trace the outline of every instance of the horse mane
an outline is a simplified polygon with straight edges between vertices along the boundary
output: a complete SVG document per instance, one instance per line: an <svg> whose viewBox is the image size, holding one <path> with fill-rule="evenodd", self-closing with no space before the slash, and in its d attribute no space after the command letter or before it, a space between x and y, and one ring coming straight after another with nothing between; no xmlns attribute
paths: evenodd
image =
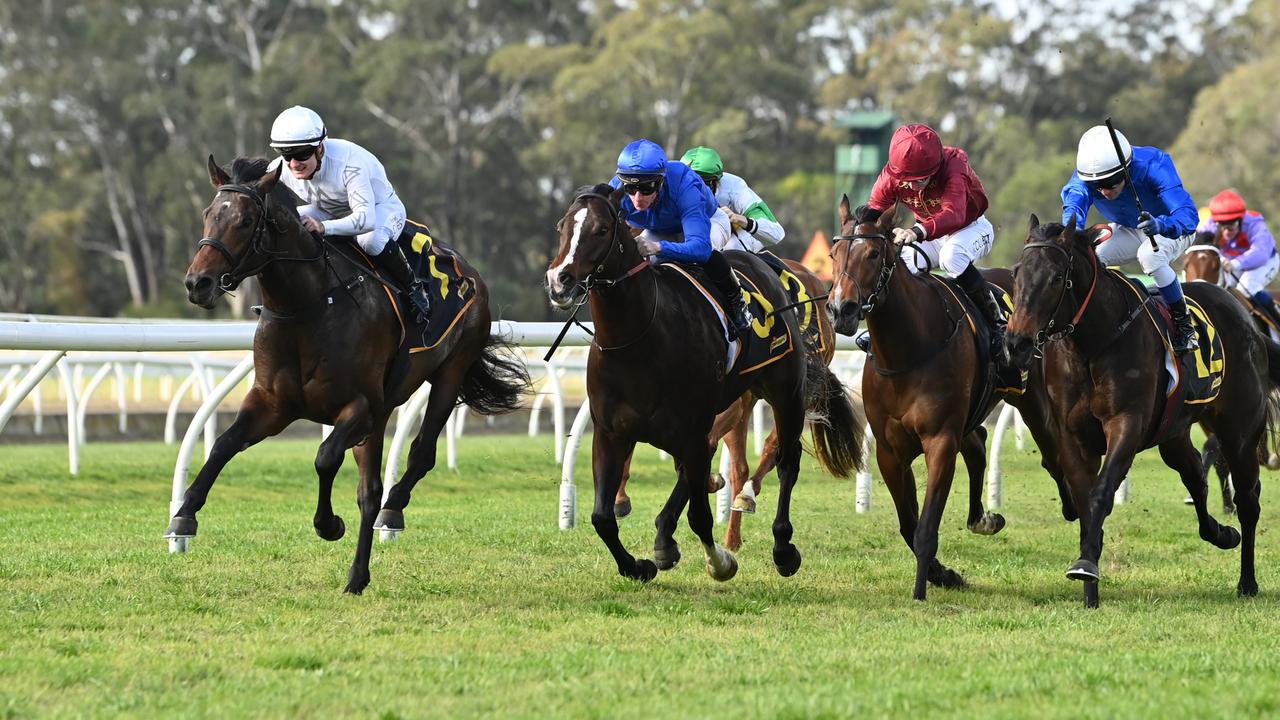
<svg viewBox="0 0 1280 720"><path fill-rule="evenodd" d="M597 194L609 198L616 189L607 183L598 183L585 185L578 188L574 191L574 199L578 198L585 194Z"/></svg>
<svg viewBox="0 0 1280 720"><path fill-rule="evenodd" d="M271 160L264 157L236 157L226 169L230 177L230 183L235 184L256 185L270 168ZM270 197L284 207L289 208L293 215L297 217L297 206L303 203L301 199L285 184L277 182L271 192Z"/></svg>
<svg viewBox="0 0 1280 720"><path fill-rule="evenodd" d="M1051 242L1060 237L1065 230L1065 226L1060 223L1054 222L1047 222L1039 225L1030 232L1030 239L1034 242Z"/></svg>

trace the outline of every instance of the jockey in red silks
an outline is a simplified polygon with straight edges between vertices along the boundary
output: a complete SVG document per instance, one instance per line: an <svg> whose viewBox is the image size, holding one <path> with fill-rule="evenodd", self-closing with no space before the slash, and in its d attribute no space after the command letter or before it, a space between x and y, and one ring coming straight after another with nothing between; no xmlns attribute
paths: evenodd
<svg viewBox="0 0 1280 720"><path fill-rule="evenodd" d="M890 144L888 162L876 180L859 222L872 222L899 201L909 206L918 220L912 228L894 228L894 241L904 244L903 259L914 274L930 267L939 267L953 277L982 313L991 329L992 356L1000 367L1006 366L1008 358L1003 341L1006 322L995 298L974 262L988 254L994 243L994 228L984 215L988 205L985 191L964 150L943 146L937 133L925 124L910 124L896 129ZM927 265L918 261L921 254L927 259Z"/></svg>

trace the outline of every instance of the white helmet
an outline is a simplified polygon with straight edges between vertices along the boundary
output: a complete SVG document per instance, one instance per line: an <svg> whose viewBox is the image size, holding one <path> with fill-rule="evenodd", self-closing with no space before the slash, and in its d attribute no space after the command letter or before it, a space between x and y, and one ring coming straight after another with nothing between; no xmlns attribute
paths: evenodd
<svg viewBox="0 0 1280 720"><path fill-rule="evenodd" d="M1115 174L1120 171L1122 162L1118 157L1108 128L1104 125L1097 125L1086 131L1079 141L1076 166L1079 177L1086 182L1099 180ZM1116 131L1116 139L1124 156L1122 164L1126 165L1132 160L1132 148L1124 135Z"/></svg>
<svg viewBox="0 0 1280 720"><path fill-rule="evenodd" d="M319 146L327 136L327 130L319 115L309 108L295 105L279 114L272 125L270 147L281 148L303 146Z"/></svg>

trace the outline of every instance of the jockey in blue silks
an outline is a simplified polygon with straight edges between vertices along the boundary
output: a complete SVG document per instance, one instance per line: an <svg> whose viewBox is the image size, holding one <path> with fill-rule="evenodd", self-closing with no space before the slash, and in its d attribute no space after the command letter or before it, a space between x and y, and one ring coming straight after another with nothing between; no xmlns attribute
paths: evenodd
<svg viewBox="0 0 1280 720"><path fill-rule="evenodd" d="M1139 146L1133 148L1118 130L1115 135L1124 158L1119 157L1107 126L1098 125L1091 128L1083 135L1078 146L1077 169L1062 191L1064 225L1074 219L1077 227L1083 227L1090 207L1095 206L1110 223L1113 235L1096 248L1098 259L1107 265L1117 265L1137 259L1145 273L1153 279L1170 311L1175 327L1171 341L1174 351L1180 355L1198 346L1180 283L1169 264L1187 249L1193 240L1199 214L1194 202L1186 190L1170 156L1159 148ZM1128 188L1123 172L1125 164L1134 187ZM1143 211L1139 212L1134 193L1140 198ZM1157 246L1153 249L1149 238L1153 238Z"/></svg>
<svg viewBox="0 0 1280 720"><path fill-rule="evenodd" d="M729 218L719 208L711 191L699 176L684 163L668 161L663 149L651 140L641 139L629 143L618 156L616 177L609 182L612 187L624 189L625 195L620 205L622 215L631 226L642 229L636 240L641 255L656 261L676 261L704 266L709 278L727 298L726 314L734 330L740 337L750 329L752 320L737 280L724 256L712 248L727 243L732 233Z"/></svg>

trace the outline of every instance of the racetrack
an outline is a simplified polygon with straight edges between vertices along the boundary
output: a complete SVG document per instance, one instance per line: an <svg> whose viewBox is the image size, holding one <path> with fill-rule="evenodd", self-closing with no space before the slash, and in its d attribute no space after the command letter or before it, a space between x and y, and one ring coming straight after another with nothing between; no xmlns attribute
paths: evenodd
<svg viewBox="0 0 1280 720"><path fill-rule="evenodd" d="M745 717L960 716L969 717L1266 716L1278 712L1280 575L1265 492L1258 558L1260 597L1244 601L1234 596L1239 556L1200 541L1181 485L1152 453L1139 456L1130 503L1118 506L1108 524L1101 610L1082 609L1079 585L1062 576L1077 554L1077 529L1061 520L1055 491L1034 453L1005 449L1007 530L992 539L963 530L966 488L955 489L943 525L939 557L971 581L967 590L931 589L925 604L909 599L915 564L899 536L888 493L877 483L871 514L854 515L854 483L822 476L807 457L792 511L804 564L796 577L781 579L771 567L769 526L777 487L769 480L757 515L746 518L739 576L722 585L705 576L694 536L682 526L683 563L646 586L621 579L589 524L589 462L583 453L579 529L555 530L559 473L547 438L465 436L461 441L460 472L438 471L425 478L405 514L409 528L400 541L375 547L370 588L360 598L341 595L355 537L328 544L313 534L315 439L266 441L232 462L210 495L191 554L169 555L161 536L175 450L159 443L91 444L81 476L67 477L63 446L6 446L0 470L0 705L3 716L436 717ZM671 468L646 449L638 453L631 490L637 511L621 525L631 551L651 556L653 515L671 487ZM335 508L355 528L354 464L349 459L335 486Z"/></svg>

